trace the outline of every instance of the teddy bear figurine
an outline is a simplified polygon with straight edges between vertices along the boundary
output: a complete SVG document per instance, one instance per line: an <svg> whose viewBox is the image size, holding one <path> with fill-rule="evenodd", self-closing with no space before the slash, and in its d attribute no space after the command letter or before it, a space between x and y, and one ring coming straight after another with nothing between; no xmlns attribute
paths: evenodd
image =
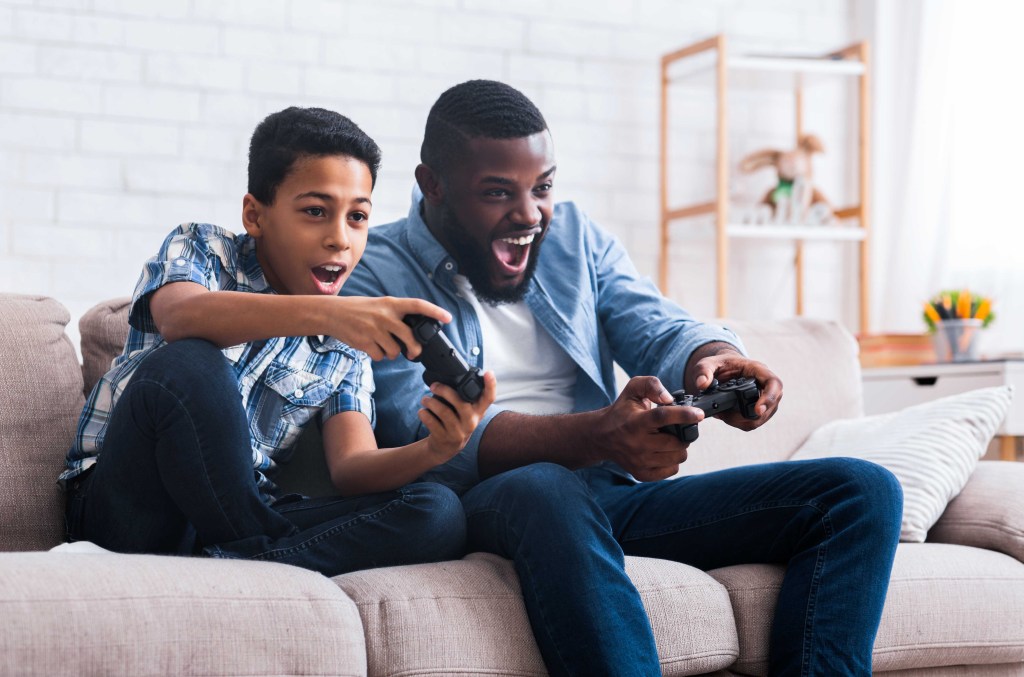
<svg viewBox="0 0 1024 677"><path fill-rule="evenodd" d="M817 135L805 134L800 137L796 148L788 151L765 149L751 153L741 160L739 167L742 172L751 173L765 167L775 167L779 182L763 198L762 203L770 206L776 223L822 224L833 222L833 210L828 201L820 191L812 185L812 170L811 155L824 152L824 147Z"/></svg>

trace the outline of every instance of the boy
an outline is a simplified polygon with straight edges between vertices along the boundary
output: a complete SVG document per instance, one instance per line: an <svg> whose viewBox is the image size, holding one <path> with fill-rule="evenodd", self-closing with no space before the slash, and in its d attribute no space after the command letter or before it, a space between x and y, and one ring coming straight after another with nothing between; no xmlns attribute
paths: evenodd
<svg viewBox="0 0 1024 677"><path fill-rule="evenodd" d="M429 482L402 486L459 452L495 395L494 376L485 374L485 392L475 406L464 402L449 387L435 383L418 414L429 436L412 444L378 451L372 429L375 415L370 359L395 359L403 342L411 359L421 350L401 318L415 312L447 323L451 315L429 302L405 298L342 298L336 295L363 254L380 151L374 142L347 118L328 110L291 108L269 116L256 128L250 143L248 192L242 203L244 234L237 236L215 226L189 223L174 230L146 266L135 289L125 350L90 394L60 482L68 489L67 534L119 552L191 554L285 562L331 575L368 567L456 558L464 547L464 519L459 501L450 490ZM315 414L320 414L328 469L342 497L314 499L279 493L271 480L277 464L287 462L295 441Z"/></svg>

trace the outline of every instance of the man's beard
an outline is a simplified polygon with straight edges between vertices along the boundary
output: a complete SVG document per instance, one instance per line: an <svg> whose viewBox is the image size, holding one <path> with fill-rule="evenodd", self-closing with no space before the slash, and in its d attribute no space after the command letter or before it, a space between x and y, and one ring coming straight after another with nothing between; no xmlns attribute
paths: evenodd
<svg viewBox="0 0 1024 677"><path fill-rule="evenodd" d="M485 249L467 235L465 230L445 199L440 208L441 221L436 225L444 240L449 252L457 261L460 273L467 278L479 300L492 306L523 301L536 268L543 233L532 242L522 281L512 287L497 287L491 284L489 262L494 255L490 249Z"/></svg>

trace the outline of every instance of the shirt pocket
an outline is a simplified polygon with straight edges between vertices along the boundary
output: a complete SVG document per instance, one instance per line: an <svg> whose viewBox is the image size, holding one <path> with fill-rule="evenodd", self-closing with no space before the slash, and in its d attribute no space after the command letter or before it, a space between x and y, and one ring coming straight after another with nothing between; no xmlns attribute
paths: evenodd
<svg viewBox="0 0 1024 677"><path fill-rule="evenodd" d="M279 448L288 448L297 440L303 427L324 405L334 390L334 385L328 380L316 374L284 365L272 363L267 369L262 380L263 385L256 410L254 432L260 443Z"/></svg>

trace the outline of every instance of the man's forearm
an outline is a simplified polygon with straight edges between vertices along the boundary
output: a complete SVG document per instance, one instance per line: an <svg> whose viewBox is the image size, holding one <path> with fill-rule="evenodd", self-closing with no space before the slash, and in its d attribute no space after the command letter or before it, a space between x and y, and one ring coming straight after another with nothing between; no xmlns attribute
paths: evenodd
<svg viewBox="0 0 1024 677"><path fill-rule="evenodd" d="M589 412L543 416L522 414L509 411L503 412L490 421L480 440L478 455L478 467L481 477L488 477L527 464L541 462L552 462L574 469L594 464L601 459L591 434L601 410Z"/></svg>

